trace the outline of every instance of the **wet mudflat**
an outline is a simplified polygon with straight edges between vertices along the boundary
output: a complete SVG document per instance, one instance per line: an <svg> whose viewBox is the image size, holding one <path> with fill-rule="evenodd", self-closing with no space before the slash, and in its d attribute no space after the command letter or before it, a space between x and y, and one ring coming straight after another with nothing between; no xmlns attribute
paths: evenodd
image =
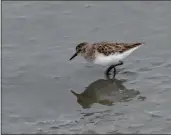
<svg viewBox="0 0 171 135"><path fill-rule="evenodd" d="M171 29L170 25L171 19L171 15L170 2L139 2L121 2L117 1L99 2L59 2L30 2L2 2L2 132L5 133L171 133L171 88L171 37ZM115 80L109 80L105 78L104 73L106 67L97 66L93 66L87 63L80 57L78 57L72 61L69 61L70 56L73 54L75 47L79 42L85 41L94 42L95 41L107 41L128 42L144 41L146 44L130 55L125 61L124 65L117 68L118 72Z"/></svg>

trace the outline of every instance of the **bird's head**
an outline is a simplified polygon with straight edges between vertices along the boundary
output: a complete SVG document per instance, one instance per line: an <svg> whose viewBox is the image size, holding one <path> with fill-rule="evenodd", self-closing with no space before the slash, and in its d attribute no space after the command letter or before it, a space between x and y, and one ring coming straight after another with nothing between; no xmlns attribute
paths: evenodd
<svg viewBox="0 0 171 135"><path fill-rule="evenodd" d="M76 57L76 56L80 54L84 56L84 55L86 52L86 45L88 45L88 43L87 42L83 42L79 44L76 46L76 50L75 54L69 59L71 60Z"/></svg>

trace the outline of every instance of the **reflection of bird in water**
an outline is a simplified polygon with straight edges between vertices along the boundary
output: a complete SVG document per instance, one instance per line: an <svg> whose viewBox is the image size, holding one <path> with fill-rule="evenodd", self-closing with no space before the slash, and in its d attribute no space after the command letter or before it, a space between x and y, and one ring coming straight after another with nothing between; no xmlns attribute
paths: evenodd
<svg viewBox="0 0 171 135"><path fill-rule="evenodd" d="M84 108L90 108L93 103L98 103L103 105L107 105L109 106L116 102L125 102L130 100L135 97L135 96L140 94L140 92L132 89L128 90L122 83L123 83L123 81L115 79L111 80L111 79L104 80L106 79L100 79L90 84L85 90L85 91L80 94L78 94L75 92L71 90L71 91L77 98L77 102Z"/></svg>

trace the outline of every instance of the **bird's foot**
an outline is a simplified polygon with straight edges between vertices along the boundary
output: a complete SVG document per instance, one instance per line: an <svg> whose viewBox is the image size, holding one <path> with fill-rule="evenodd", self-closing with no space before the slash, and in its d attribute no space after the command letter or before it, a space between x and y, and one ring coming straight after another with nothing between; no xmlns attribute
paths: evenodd
<svg viewBox="0 0 171 135"><path fill-rule="evenodd" d="M107 78L110 79L111 79L110 75L111 76L112 75L112 79L114 79L116 74L116 70L114 65L111 66L107 69L105 73ZM113 68L113 75L112 73L111 69L112 70Z"/></svg>

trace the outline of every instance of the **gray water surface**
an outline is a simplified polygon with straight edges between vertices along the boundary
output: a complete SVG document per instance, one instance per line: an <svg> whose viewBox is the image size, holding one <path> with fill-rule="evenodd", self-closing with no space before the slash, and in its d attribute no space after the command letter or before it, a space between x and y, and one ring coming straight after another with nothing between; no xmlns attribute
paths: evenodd
<svg viewBox="0 0 171 135"><path fill-rule="evenodd" d="M147 1L121 2L117 1L83 2L56 1L28 2L2 2L2 132L5 133L171 133L171 69L171 29L170 25L171 21L171 2L155 1ZM128 42L145 42L146 44L134 52L124 61L124 65L117 68L118 73L113 85L104 76L104 72L107 67L93 66L85 62L83 58L78 57L72 61L68 61L74 51L77 44L83 41L93 42L106 40L107 41ZM130 96L130 100L122 101L111 94L119 89L130 90L126 95ZM78 93L82 93L89 90L88 95L84 94L82 102L77 102L77 98L71 91ZM122 93L115 92L123 96Z"/></svg>

